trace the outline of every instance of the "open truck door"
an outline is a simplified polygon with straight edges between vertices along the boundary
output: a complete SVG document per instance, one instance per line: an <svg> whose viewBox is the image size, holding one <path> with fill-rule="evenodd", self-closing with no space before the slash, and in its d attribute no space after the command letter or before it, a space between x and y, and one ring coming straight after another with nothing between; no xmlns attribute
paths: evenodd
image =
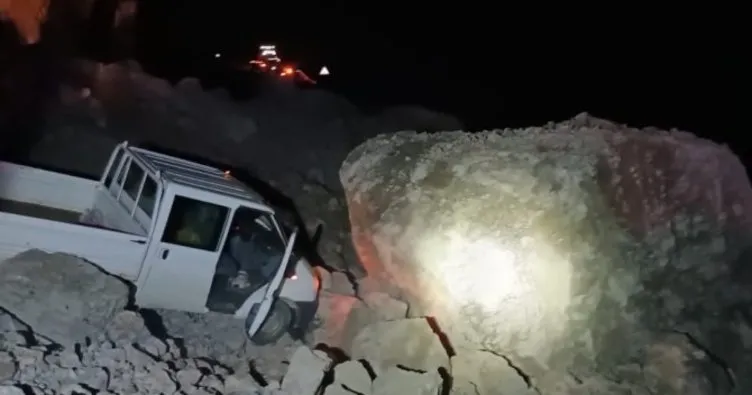
<svg viewBox="0 0 752 395"><path fill-rule="evenodd" d="M269 315L279 293L290 263L292 252L298 232L297 228L289 238L281 263L275 275L269 284L262 301L252 307L246 322L246 328L248 336L252 339L262 327Z"/></svg>

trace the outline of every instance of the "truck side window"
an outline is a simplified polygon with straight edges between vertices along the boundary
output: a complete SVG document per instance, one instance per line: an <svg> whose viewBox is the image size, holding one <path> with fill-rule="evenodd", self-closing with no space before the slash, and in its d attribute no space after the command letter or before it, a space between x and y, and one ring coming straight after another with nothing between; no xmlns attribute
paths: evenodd
<svg viewBox="0 0 752 395"><path fill-rule="evenodd" d="M147 176L138 202L138 206L143 210L145 214L151 218L153 213L154 206L156 198L157 186L156 181L149 176Z"/></svg>
<svg viewBox="0 0 752 395"><path fill-rule="evenodd" d="M172 207L162 239L163 242L211 251L216 251L228 217L229 208L181 196L175 196Z"/></svg>
<svg viewBox="0 0 752 395"><path fill-rule="evenodd" d="M131 198L135 201L138 196L139 189L143 178L145 174L143 170L139 165L131 161L131 163L125 182L123 189Z"/></svg>
<svg viewBox="0 0 752 395"><path fill-rule="evenodd" d="M109 170L105 178L105 184L108 188L110 186L115 174L119 167L121 160L122 162L123 151L122 149L118 149L115 156L112 166Z"/></svg>
<svg viewBox="0 0 752 395"><path fill-rule="evenodd" d="M116 181L118 185L123 185L124 179L125 179L125 175L131 162L130 158L126 158L118 174Z"/></svg>

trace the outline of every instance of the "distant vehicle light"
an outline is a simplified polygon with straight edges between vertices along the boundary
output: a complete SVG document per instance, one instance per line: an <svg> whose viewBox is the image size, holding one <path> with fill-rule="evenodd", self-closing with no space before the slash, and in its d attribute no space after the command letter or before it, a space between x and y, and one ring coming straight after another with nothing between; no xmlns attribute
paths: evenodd
<svg viewBox="0 0 752 395"><path fill-rule="evenodd" d="M221 56L221 54L219 53L215 53L214 57L216 58L220 58Z"/></svg>
<svg viewBox="0 0 752 395"><path fill-rule="evenodd" d="M323 66L320 71L319 74L319 75L324 76L330 75L330 73L329 69L325 66Z"/></svg>

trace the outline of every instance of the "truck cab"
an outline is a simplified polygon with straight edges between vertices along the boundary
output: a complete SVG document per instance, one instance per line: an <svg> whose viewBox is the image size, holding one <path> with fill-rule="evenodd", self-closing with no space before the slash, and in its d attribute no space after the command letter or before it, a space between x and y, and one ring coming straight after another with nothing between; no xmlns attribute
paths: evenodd
<svg viewBox="0 0 752 395"><path fill-rule="evenodd" d="M246 320L246 329L251 340L260 344L274 342L286 332L302 335L316 311L319 281L308 262L294 253L293 248L297 232L287 235L276 219L275 212L261 196L224 170L137 147L124 142L115 148L100 179L92 181L3 162L1 176L14 181L15 189L0 185L0 196L8 206L30 204L51 210L80 212L76 220L31 215L27 212L4 210L0 215L0 228L23 225L29 228L14 238L16 247L37 248L53 252L64 252L80 256L110 272L134 283L136 287L135 302L139 307L169 309L198 313L213 311ZM78 203L78 211L69 208L75 201L66 202L38 192L41 184L62 183L61 179L69 181L55 189L82 189L72 194L90 203Z"/></svg>

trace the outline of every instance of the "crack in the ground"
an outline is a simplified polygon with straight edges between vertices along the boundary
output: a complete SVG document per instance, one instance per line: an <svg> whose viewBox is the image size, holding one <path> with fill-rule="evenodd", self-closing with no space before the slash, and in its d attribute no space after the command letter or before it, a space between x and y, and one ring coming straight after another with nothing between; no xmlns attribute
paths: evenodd
<svg viewBox="0 0 752 395"><path fill-rule="evenodd" d="M542 395L541 391L534 385L532 376L528 374L519 366L513 362L511 358L505 355L489 349L482 349L481 351L489 353L505 360L509 367L513 369L525 383L529 389L533 390L536 394Z"/></svg>
<svg viewBox="0 0 752 395"><path fill-rule="evenodd" d="M712 362L719 366L723 371L726 378L731 386L730 391L736 388L737 384L735 375L733 371L723 359L703 344L694 336L691 333L677 330L674 332L683 336L695 347L704 352Z"/></svg>
<svg viewBox="0 0 752 395"><path fill-rule="evenodd" d="M365 303L365 301L360 294L360 288L359 284L355 275L348 270L346 269L340 272L344 274L350 284L353 291L353 296L360 301Z"/></svg>
<svg viewBox="0 0 752 395"><path fill-rule="evenodd" d="M435 317L431 316L426 316L422 318L424 318L426 322L429 326L434 334L436 335L447 355L450 358L455 357L456 353L455 349L450 340L447 334L442 330L437 321Z"/></svg>

